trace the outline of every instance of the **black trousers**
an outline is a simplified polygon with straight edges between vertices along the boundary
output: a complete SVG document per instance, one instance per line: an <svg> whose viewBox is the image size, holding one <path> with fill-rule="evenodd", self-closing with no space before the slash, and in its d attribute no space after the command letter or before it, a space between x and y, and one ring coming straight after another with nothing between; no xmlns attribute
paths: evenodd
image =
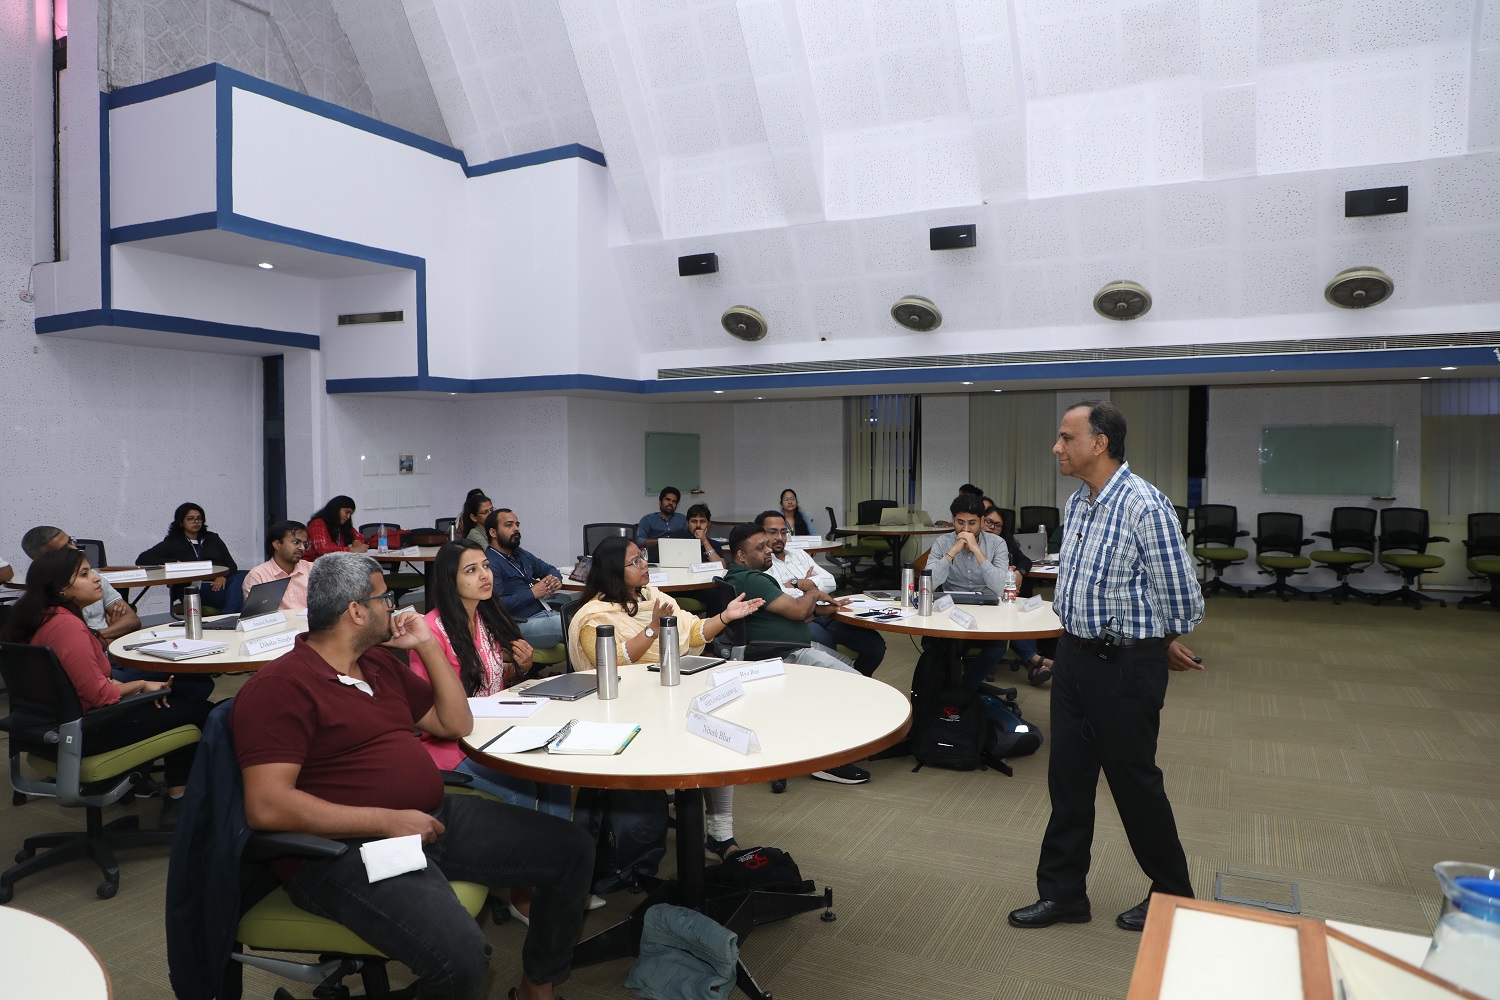
<svg viewBox="0 0 1500 1000"><path fill-rule="evenodd" d="M1151 881L1151 890L1189 897L1193 895L1184 853L1159 767L1155 763L1160 714L1168 679L1166 645L1159 642L1121 648L1114 662L1105 662L1066 635L1059 640L1051 686L1052 744L1048 774L1052 811L1044 837L1036 876L1040 898L1068 903L1086 896L1095 818L1095 802L1099 773L1103 769L1137 863Z"/></svg>
<svg viewBox="0 0 1500 1000"><path fill-rule="evenodd" d="M179 695L168 695L166 707L148 703L136 707L117 719L89 731L84 744L86 754L96 754L125 747L184 725L196 726L201 730L214 705L209 702ZM164 755L164 781L170 787L185 785L198 747L195 743Z"/></svg>

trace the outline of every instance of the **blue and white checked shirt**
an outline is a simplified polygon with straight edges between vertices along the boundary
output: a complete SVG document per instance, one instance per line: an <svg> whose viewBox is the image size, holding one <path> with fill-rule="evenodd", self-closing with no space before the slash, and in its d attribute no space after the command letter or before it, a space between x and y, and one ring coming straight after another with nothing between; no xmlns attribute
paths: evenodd
<svg viewBox="0 0 1500 1000"><path fill-rule="evenodd" d="M1126 637L1145 638L1187 633L1203 618L1204 600L1170 500L1147 481L1133 474L1125 462L1106 483L1092 503L1089 499L1090 488L1086 483L1068 500L1053 608L1067 633L1091 639L1115 616Z"/></svg>

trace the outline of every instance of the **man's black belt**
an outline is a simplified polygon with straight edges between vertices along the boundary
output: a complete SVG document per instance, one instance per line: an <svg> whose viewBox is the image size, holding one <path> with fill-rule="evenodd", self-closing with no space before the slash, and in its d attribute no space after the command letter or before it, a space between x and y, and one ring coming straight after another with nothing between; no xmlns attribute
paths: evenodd
<svg viewBox="0 0 1500 1000"><path fill-rule="evenodd" d="M1095 651L1099 644L1099 640L1092 638L1084 638L1064 631L1063 638L1069 641L1076 646L1086 651ZM1126 647L1144 646L1161 642L1162 637L1135 638L1131 637L1122 637L1119 641L1119 645Z"/></svg>

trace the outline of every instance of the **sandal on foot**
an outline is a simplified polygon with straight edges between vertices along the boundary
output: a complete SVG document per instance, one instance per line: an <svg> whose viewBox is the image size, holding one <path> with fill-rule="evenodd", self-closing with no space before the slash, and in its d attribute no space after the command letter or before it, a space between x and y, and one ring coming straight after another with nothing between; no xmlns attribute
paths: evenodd
<svg viewBox="0 0 1500 1000"><path fill-rule="evenodd" d="M732 837L725 840L715 840L711 838L705 838L705 851L708 856L716 859L722 863L730 853L738 849L738 845Z"/></svg>

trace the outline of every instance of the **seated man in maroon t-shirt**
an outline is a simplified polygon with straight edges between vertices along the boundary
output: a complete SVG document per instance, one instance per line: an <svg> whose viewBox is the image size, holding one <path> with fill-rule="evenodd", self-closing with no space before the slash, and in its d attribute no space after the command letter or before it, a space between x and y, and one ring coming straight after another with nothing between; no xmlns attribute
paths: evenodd
<svg viewBox="0 0 1500 1000"><path fill-rule="evenodd" d="M523 980L509 995L511 1000L552 998L552 983L565 977L581 930L595 847L581 827L552 816L478 796L445 796L441 776L412 727L451 740L469 734L473 723L462 685L422 617L411 612L397 618L378 562L360 553L331 553L315 562L308 583L308 634L289 652L255 674L236 697L231 719L244 780L246 814L251 827L357 841L420 834L429 863L427 868L370 883L357 849L332 860L304 861L285 881L297 906L339 922L417 975L417 996L461 1000L479 996L489 958L486 939L447 885L450 877L500 887L535 886L530 923L522 954ZM432 681L418 678L391 649L418 651Z"/></svg>

